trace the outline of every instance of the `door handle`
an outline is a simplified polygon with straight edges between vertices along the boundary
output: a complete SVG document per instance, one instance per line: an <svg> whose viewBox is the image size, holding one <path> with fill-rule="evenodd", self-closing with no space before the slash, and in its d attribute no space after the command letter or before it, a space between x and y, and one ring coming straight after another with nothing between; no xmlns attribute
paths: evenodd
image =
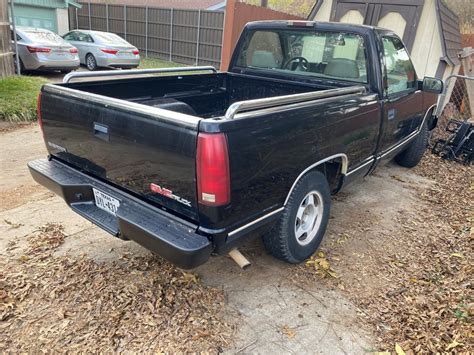
<svg viewBox="0 0 474 355"><path fill-rule="evenodd" d="M396 117L396 111L395 109L392 109L388 110L388 119L389 121L395 119Z"/></svg>

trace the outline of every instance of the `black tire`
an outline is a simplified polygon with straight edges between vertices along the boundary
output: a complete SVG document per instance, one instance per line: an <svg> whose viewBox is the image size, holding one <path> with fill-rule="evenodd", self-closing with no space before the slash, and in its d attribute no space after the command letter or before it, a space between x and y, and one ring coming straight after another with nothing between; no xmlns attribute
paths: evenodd
<svg viewBox="0 0 474 355"><path fill-rule="evenodd" d="M317 171L312 171L303 176L299 181L292 192L283 213L274 228L269 232L263 236L263 242L268 253L279 259L289 263L301 263L315 253L321 242L325 233L329 218L331 199L330 189L326 177L321 173ZM319 202L318 209L320 212L313 225L315 229L311 229L315 234L308 240L297 239L298 220L297 215L300 208L308 209L304 207L305 198L314 192L318 194ZM300 221L300 226L305 224Z"/></svg>
<svg viewBox="0 0 474 355"><path fill-rule="evenodd" d="M407 148L397 155L395 158L396 163L401 166L408 168L412 168L419 164L428 146L429 132L428 128L426 124L424 124L420 132L416 138L409 144Z"/></svg>
<svg viewBox="0 0 474 355"><path fill-rule="evenodd" d="M86 58L85 63L88 70L93 71L97 70L98 66L97 67L97 62L94 56L90 53L86 55Z"/></svg>
<svg viewBox="0 0 474 355"><path fill-rule="evenodd" d="M20 66L20 70L21 74L28 72L25 69L23 62L20 57L19 62ZM17 67L16 62L17 58L18 57L14 56L14 69L16 74L18 74L17 69Z"/></svg>

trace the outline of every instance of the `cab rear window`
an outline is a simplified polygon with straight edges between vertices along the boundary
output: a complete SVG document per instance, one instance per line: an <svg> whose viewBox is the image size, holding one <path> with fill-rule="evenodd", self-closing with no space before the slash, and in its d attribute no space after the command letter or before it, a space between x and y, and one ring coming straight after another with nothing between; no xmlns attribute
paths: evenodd
<svg viewBox="0 0 474 355"><path fill-rule="evenodd" d="M363 83L367 83L367 59L364 38L357 34L338 32L324 32L284 29L282 30L259 30L250 32L244 42L243 47L237 61L237 66L254 70L270 70L279 72L313 76L324 78L331 78Z"/></svg>

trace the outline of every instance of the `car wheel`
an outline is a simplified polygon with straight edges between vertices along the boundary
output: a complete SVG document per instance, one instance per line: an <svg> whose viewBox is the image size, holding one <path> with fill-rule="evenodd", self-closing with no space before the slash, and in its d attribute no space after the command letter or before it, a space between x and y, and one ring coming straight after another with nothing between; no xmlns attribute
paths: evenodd
<svg viewBox="0 0 474 355"><path fill-rule="evenodd" d="M23 62L20 57L19 62L20 66L20 70L21 74L25 73L26 72ZM18 57L14 56L14 69L16 74L18 74L17 71L17 58Z"/></svg>
<svg viewBox="0 0 474 355"><path fill-rule="evenodd" d="M411 168L415 167L421 160L428 146L429 132L427 124L425 123L416 138L409 144L407 148L400 153L394 158L397 164L404 167Z"/></svg>
<svg viewBox="0 0 474 355"><path fill-rule="evenodd" d="M320 171L314 171L308 173L299 180L292 192L283 213L274 228L262 237L266 249L270 254L279 259L291 263L301 263L315 253L321 242L325 233L328 222L331 202L330 188L326 178Z"/></svg>
<svg viewBox="0 0 474 355"><path fill-rule="evenodd" d="M93 71L97 69L98 68L96 59L95 58L92 54L88 53L86 57L86 66L88 70Z"/></svg>

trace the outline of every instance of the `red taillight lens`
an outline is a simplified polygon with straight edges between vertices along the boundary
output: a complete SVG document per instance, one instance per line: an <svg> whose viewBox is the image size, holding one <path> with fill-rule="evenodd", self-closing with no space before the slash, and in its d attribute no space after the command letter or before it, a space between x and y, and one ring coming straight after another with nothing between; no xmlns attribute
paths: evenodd
<svg viewBox="0 0 474 355"><path fill-rule="evenodd" d="M51 52L51 48L39 47L27 46L28 51L31 53L47 53Z"/></svg>
<svg viewBox="0 0 474 355"><path fill-rule="evenodd" d="M73 54L77 54L78 52L77 48L72 48L68 51Z"/></svg>
<svg viewBox="0 0 474 355"><path fill-rule="evenodd" d="M118 50L112 49L106 49L104 48L100 50L103 52L109 54L116 55L118 52Z"/></svg>
<svg viewBox="0 0 474 355"><path fill-rule="evenodd" d="M41 115L41 98L42 94L41 91L38 95L37 102L37 117L39 125L42 131L43 131L43 125Z"/></svg>
<svg viewBox="0 0 474 355"><path fill-rule="evenodd" d="M227 142L226 136L222 133L213 134L201 133L198 135L197 154L196 162L197 166L197 179L198 199L199 203L209 206L222 206L230 203L230 175Z"/></svg>
<svg viewBox="0 0 474 355"><path fill-rule="evenodd" d="M139 50L134 50L131 52L135 55L139 55Z"/></svg>

